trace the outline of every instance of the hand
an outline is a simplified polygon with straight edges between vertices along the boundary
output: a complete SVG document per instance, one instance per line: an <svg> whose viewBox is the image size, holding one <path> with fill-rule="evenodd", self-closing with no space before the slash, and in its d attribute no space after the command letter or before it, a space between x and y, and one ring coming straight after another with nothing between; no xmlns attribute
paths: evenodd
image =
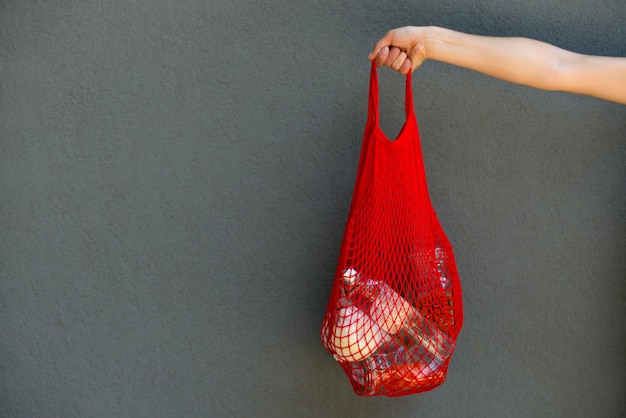
<svg viewBox="0 0 626 418"><path fill-rule="evenodd" d="M387 66L395 70L404 75L420 66L425 59L427 59L425 37L425 28L413 27L408 26L389 31L386 35L377 42L368 57L369 61L375 61L377 66Z"/></svg>

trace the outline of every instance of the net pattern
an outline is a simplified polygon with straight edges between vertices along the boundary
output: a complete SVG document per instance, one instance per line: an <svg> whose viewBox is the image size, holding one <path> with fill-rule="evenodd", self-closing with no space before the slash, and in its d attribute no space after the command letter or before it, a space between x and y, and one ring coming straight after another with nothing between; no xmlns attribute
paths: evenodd
<svg viewBox="0 0 626 418"><path fill-rule="evenodd" d="M461 289L452 247L437 218L429 197L417 123L413 110L411 75L406 78L406 121L396 140L390 141L380 129L378 123L378 87L376 67L372 65L370 84L369 114L362 146L356 182L328 307L322 324L321 335L323 344L339 363L349 378L356 393L363 396L401 396L430 390L444 383L450 361L463 320Z"/></svg>

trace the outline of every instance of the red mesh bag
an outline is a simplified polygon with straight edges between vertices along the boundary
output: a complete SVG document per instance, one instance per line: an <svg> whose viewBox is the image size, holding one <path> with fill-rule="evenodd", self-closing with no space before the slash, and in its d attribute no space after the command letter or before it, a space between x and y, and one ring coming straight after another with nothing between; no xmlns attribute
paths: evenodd
<svg viewBox="0 0 626 418"><path fill-rule="evenodd" d="M463 320L461 290L452 248L438 220L429 197L417 123L413 109L411 74L406 77L406 121L395 141L389 141L379 126L377 69L372 63L369 99L369 114L363 141L355 187L330 298L321 331L322 343L339 363L349 378L356 393L363 396L401 396L430 390L444 383L450 361Z"/></svg>

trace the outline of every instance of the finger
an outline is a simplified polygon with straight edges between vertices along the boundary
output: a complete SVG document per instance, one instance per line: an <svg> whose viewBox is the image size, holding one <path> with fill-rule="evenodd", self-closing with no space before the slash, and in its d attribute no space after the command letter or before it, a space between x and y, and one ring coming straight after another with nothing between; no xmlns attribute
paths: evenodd
<svg viewBox="0 0 626 418"><path fill-rule="evenodd" d="M401 68L407 59L407 54L403 51L396 56L395 60L391 63L390 67L399 72Z"/></svg>
<svg viewBox="0 0 626 418"><path fill-rule="evenodd" d="M382 52L386 47L385 47L371 51L368 56L368 60L372 61L376 59Z"/></svg>
<svg viewBox="0 0 626 418"><path fill-rule="evenodd" d="M412 61L410 57L407 57L404 62L401 66L399 70L400 73L404 75L406 75L410 72L412 71L412 67L413 65Z"/></svg>
<svg viewBox="0 0 626 418"><path fill-rule="evenodd" d="M399 48L395 47L391 47L390 49L389 47L389 53L386 60L385 59L384 65L391 67L398 57L402 52Z"/></svg>
<svg viewBox="0 0 626 418"><path fill-rule="evenodd" d="M375 44L369 56L370 60L377 56L381 50L385 47L389 47L391 44L391 40L394 36L391 31L389 31Z"/></svg>
<svg viewBox="0 0 626 418"><path fill-rule="evenodd" d="M384 64L388 56L389 52L389 48L387 47L383 47L378 54L374 57L377 66L379 67Z"/></svg>

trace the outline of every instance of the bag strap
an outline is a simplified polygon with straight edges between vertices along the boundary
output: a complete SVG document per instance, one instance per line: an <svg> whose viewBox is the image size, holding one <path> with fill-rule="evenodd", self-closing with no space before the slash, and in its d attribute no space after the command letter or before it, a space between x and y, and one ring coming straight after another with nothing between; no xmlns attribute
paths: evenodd
<svg viewBox="0 0 626 418"><path fill-rule="evenodd" d="M394 148L397 149L396 145L402 145L402 150L409 151L414 155L414 167L417 178L419 193L424 199L429 211L435 213L429 195L425 169L420 139L414 108L412 91L411 72L407 73L406 80L405 103L406 120L405 124L394 142L380 141L375 141L376 131L380 131L379 124L379 93L377 73L377 67L373 61L371 69L369 99L368 117L369 117L364 139L364 145L363 149L369 149L377 144L393 144ZM362 150L359 164L359 168L365 166L367 158L374 158L371 152L363 152ZM357 175L357 184L360 184L362 174L360 168ZM402 138L407 138L408 140L397 142Z"/></svg>
<svg viewBox="0 0 626 418"><path fill-rule="evenodd" d="M375 124L372 126L377 126L379 121L379 92L377 72L377 67L374 61L372 61L370 80L368 111L368 118L369 122ZM412 91L411 72L409 72L406 77L405 102L405 106L406 118L409 119L414 113L414 108Z"/></svg>

